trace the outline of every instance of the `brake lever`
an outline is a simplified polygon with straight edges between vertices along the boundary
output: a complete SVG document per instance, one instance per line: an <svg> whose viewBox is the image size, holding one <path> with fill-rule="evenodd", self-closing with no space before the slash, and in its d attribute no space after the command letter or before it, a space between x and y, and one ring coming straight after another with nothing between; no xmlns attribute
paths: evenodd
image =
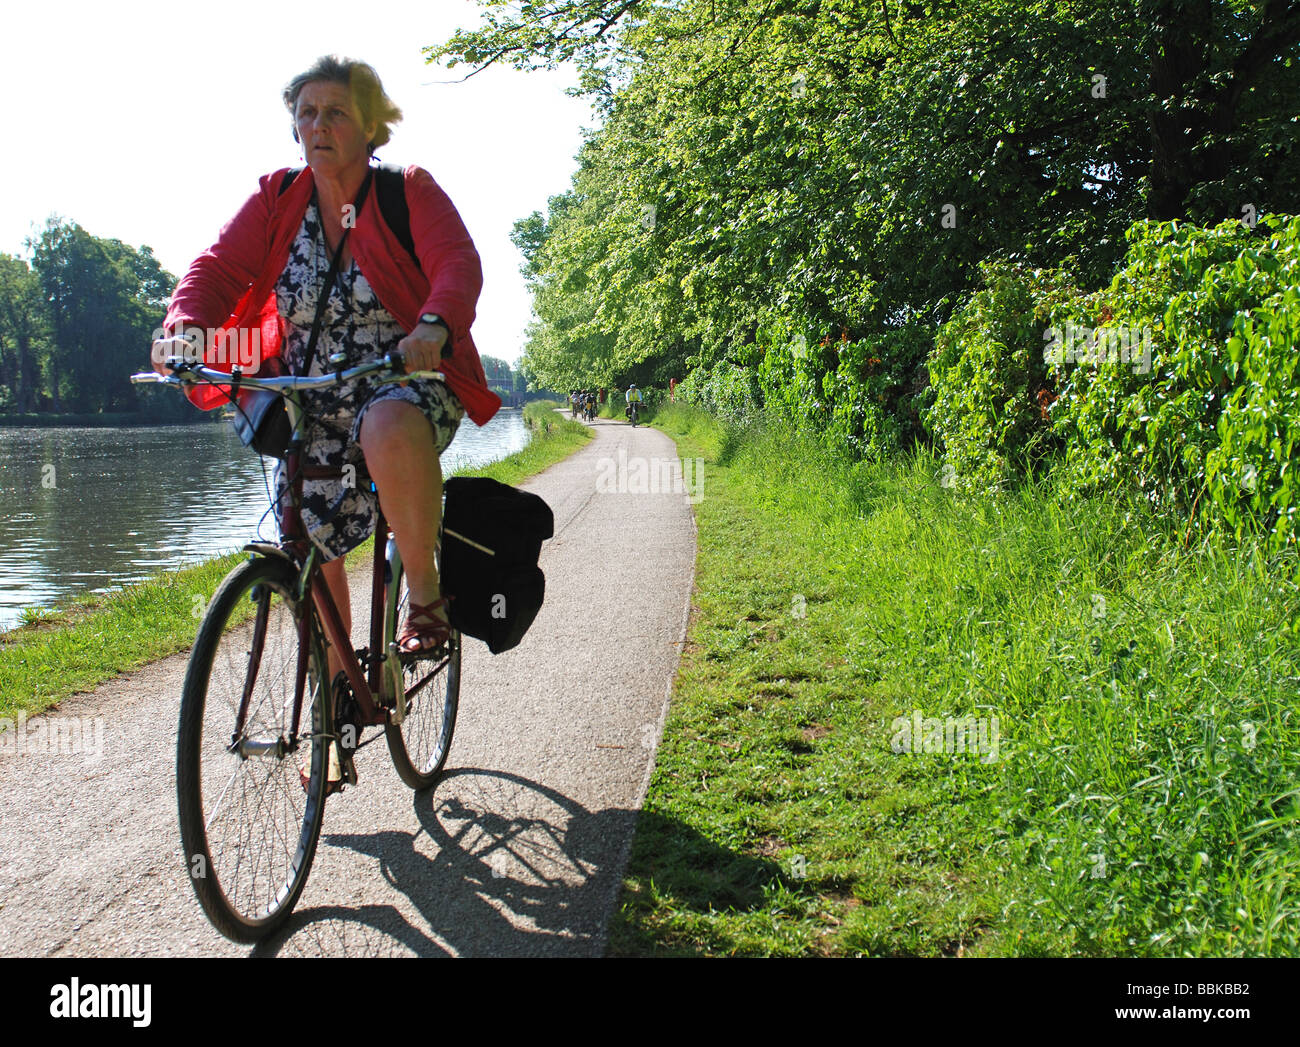
<svg viewBox="0 0 1300 1047"><path fill-rule="evenodd" d="M402 353L393 351L385 355L384 360L393 373L393 377L400 376L400 381L408 381L414 379L434 379L445 382L444 372L435 370L424 370L407 373L404 370L404 357Z"/></svg>

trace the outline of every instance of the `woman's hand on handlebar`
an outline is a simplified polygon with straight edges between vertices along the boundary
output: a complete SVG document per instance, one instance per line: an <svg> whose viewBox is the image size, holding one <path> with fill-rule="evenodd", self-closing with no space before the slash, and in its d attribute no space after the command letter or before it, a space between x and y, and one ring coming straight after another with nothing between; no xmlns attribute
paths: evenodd
<svg viewBox="0 0 1300 1047"><path fill-rule="evenodd" d="M202 360L202 352L195 338L176 335L154 340L151 345L151 365L153 370L162 376L169 376L173 373L167 366L167 359L178 357L189 361L198 362Z"/></svg>
<svg viewBox="0 0 1300 1047"><path fill-rule="evenodd" d="M442 349L447 341L447 331L442 325L421 323L398 343L397 350L403 357L406 373L417 371L440 371Z"/></svg>

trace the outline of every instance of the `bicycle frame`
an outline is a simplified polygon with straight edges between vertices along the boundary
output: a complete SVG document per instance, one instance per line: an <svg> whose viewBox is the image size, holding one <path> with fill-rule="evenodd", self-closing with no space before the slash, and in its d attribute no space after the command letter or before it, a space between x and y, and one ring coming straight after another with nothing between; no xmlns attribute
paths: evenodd
<svg viewBox="0 0 1300 1047"><path fill-rule="evenodd" d="M290 481L286 505L282 503L279 544L255 542L245 546L245 551L287 558L299 570L298 598L311 597L310 610L298 624L299 650L295 676L291 747L298 737L310 659L312 612L317 615L327 644L335 649L360 711L358 727L400 723L405 714L405 690L397 645L383 651L386 585L396 578L401 566L400 555L381 508L377 514L372 565L370 644L366 650L369 674L359 661L332 594L322 578L318 551L309 539L300 513L304 478L302 455L306 415L299 396L303 390L327 386L387 368L397 373L401 359L392 353L381 361L318 377L279 377L264 379L243 376L237 367L228 374L175 359L167 362L179 374L187 372L211 383L230 386L232 401L239 387L270 389L286 397L293 427L284 469ZM235 737L241 737L261 657L256 640L236 722ZM178 377L144 374L131 376L133 382L183 383ZM441 372L400 373L386 380L399 381L422 377L443 378ZM442 669L439 662L419 686Z"/></svg>
<svg viewBox="0 0 1300 1047"><path fill-rule="evenodd" d="M301 450L291 449L286 461L286 470L293 479L289 498L290 504L282 515L281 546L300 567L300 593L304 599L310 595L328 644L334 648L361 711L359 726L377 726L386 723L389 711L375 701L376 696L384 697L384 661L393 653L382 651L385 613L385 570L391 545L392 556L398 556L381 508L377 516L372 563L370 641L368 649L369 677L359 662L332 593L322 577L318 553L307 537L300 511L303 477L299 467ZM295 682L294 730L296 735L306 685L311 622L309 615L304 615L299 625L299 656Z"/></svg>

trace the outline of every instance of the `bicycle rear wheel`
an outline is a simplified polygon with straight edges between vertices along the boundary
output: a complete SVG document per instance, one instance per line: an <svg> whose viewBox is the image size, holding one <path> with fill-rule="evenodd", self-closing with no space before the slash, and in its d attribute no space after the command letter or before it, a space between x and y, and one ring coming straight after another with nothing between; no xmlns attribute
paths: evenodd
<svg viewBox="0 0 1300 1047"><path fill-rule="evenodd" d="M185 859L198 900L214 926L231 940L250 943L271 934L288 918L303 889L314 856L323 817L331 725L325 654L314 619L307 619L306 679L298 729L294 733L295 680L300 654L300 625L308 608L295 596L297 572L288 562L262 556L239 566L221 583L204 618L189 663L182 696L177 769L178 806ZM237 726L242 705L245 722Z"/></svg>
<svg viewBox="0 0 1300 1047"><path fill-rule="evenodd" d="M448 757L458 706L461 657L461 634L453 629L447 645L421 655L406 655L401 658L405 709L398 705L385 729L389 750L398 774L407 785L416 790L430 788L437 780ZM389 651L405 619L409 602L409 593L399 555L394 553L390 566L392 574L386 601L385 650Z"/></svg>

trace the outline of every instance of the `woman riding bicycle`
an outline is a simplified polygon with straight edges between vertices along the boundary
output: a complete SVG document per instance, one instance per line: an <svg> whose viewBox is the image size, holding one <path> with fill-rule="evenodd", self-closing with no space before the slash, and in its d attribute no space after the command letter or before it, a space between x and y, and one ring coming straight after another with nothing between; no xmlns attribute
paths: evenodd
<svg viewBox="0 0 1300 1047"><path fill-rule="evenodd" d="M345 368L396 350L404 356L406 371L442 370L447 382L421 379L375 386L364 380L305 396L312 422L304 448L303 520L324 561L323 574L348 630L350 605L343 555L366 539L375 527L376 503L368 483L349 483L364 462L396 539L407 573L411 608L398 645L412 653L445 643L450 625L434 562L443 493L439 456L451 441L464 414L483 426L502 402L490 391L470 330L481 285L480 258L453 204L423 168L406 167L403 180L417 265L382 217L369 158L401 117L370 65L326 55L291 81L282 93L308 166L286 186L287 168L271 173L178 283L164 328L249 330L260 335L260 354L251 370L301 372L320 294L328 298L309 374L329 374L331 354L345 353ZM216 389L199 387L191 398L207 410L228 400ZM277 472L277 507L289 488L282 463ZM336 252L340 252L337 280L322 287ZM165 373L165 366L155 350L154 369Z"/></svg>

